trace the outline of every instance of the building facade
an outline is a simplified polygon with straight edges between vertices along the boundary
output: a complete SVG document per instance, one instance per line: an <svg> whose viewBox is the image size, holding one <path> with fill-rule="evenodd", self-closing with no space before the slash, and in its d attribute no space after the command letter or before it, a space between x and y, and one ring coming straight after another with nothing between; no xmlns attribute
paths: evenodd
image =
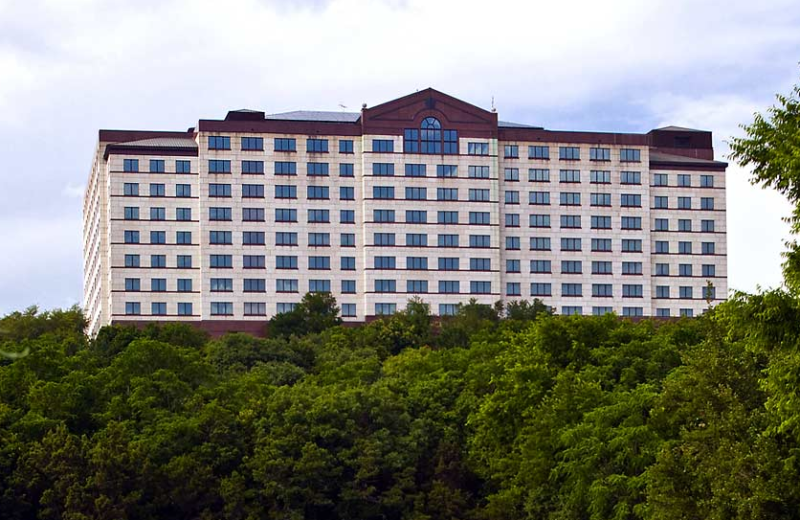
<svg viewBox="0 0 800 520"><path fill-rule="evenodd" d="M497 114L429 89L355 113L301 111L272 115L250 110L230 111L224 120L201 120L186 132L101 130L84 202L84 306L92 333L112 322L151 321L194 321L211 330L258 330L271 315L292 309L307 291L333 292L345 320L360 321L403 309L408 299L417 296L429 303L434 314L451 314L459 303L539 298L563 314L601 314L612 311L625 316L694 316L727 296L725 163L714 160L711 133L672 126L642 134L558 131L499 121Z"/></svg>

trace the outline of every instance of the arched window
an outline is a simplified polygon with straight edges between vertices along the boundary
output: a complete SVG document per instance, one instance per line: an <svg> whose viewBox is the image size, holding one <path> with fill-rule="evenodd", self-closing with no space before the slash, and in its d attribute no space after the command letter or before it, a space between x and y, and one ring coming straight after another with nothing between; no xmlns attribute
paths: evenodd
<svg viewBox="0 0 800 520"><path fill-rule="evenodd" d="M458 134L456 130L443 130L440 121L433 117L426 117L421 123L419 129L405 129L404 136L404 152L409 153L436 154L458 154Z"/></svg>

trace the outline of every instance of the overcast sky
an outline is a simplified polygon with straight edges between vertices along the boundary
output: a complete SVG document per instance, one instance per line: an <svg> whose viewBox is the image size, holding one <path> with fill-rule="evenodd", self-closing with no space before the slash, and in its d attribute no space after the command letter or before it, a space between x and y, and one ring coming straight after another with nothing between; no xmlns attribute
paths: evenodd
<svg viewBox="0 0 800 520"><path fill-rule="evenodd" d="M82 274L81 201L99 128L185 130L201 118L222 118L229 109L248 108L277 112L299 109L339 110L341 104L356 112L363 103L374 105L429 86L488 109L494 99L501 119L558 129L644 132L668 124L713 130L717 158L724 160L727 139L757 111L763 111L800 79L800 11L796 0L649 1L409 1L105 0L0 0L0 315L35 304L48 309L81 302ZM729 281L732 288L749 291L781 284L780 259L790 206L777 194L749 185L747 172L732 164L728 170Z"/></svg>

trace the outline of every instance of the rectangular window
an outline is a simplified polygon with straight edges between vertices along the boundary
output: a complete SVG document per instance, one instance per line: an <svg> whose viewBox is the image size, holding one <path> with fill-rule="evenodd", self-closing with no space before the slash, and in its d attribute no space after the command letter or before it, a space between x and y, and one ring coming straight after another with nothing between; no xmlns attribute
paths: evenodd
<svg viewBox="0 0 800 520"><path fill-rule="evenodd" d="M473 225L490 225L490 212L469 212L469 223Z"/></svg>
<svg viewBox="0 0 800 520"><path fill-rule="evenodd" d="M166 255L156 255L154 254L150 256L151 262L151 268L166 268Z"/></svg>
<svg viewBox="0 0 800 520"><path fill-rule="evenodd" d="M442 178L452 178L457 177L457 165L437 165L437 177Z"/></svg>
<svg viewBox="0 0 800 520"><path fill-rule="evenodd" d="M504 145L504 158L519 158L519 145Z"/></svg>
<svg viewBox="0 0 800 520"><path fill-rule="evenodd" d="M243 314L246 316L266 316L266 303L260 302L245 302L243 308Z"/></svg>
<svg viewBox="0 0 800 520"><path fill-rule="evenodd" d="M692 206L691 197L678 197L678 209L691 209Z"/></svg>
<svg viewBox="0 0 800 520"><path fill-rule="evenodd" d="M610 148L591 147L590 150L590 160L595 161L610 161L611 157L610 156Z"/></svg>
<svg viewBox="0 0 800 520"><path fill-rule="evenodd" d="M456 281L440 280L438 283L438 292L441 294L456 294L460 293L460 282Z"/></svg>
<svg viewBox="0 0 800 520"><path fill-rule="evenodd" d="M715 243L713 242L702 242L701 246L701 250L703 255L714 255L715 253Z"/></svg>
<svg viewBox="0 0 800 520"><path fill-rule="evenodd" d="M395 199L395 190L393 186L373 186L373 199L390 200Z"/></svg>
<svg viewBox="0 0 800 520"><path fill-rule="evenodd" d="M715 265L711 264L703 264L702 267L702 276L705 277L715 277L716 275L716 269Z"/></svg>
<svg viewBox="0 0 800 520"><path fill-rule="evenodd" d="M530 269L530 273L534 273L539 274L547 273L548 274L552 272L551 261L549 260L531 260L529 265Z"/></svg>
<svg viewBox="0 0 800 520"><path fill-rule="evenodd" d="M227 245L232 244L232 231L219 231L213 230L209 232L209 238L210 244L222 244Z"/></svg>
<svg viewBox="0 0 800 520"><path fill-rule="evenodd" d="M230 143L230 136L209 136L208 141L208 148L211 150L228 150L231 148Z"/></svg>
<svg viewBox="0 0 800 520"><path fill-rule="evenodd" d="M229 302L210 302L210 315L233 315L233 303Z"/></svg>
<svg viewBox="0 0 800 520"><path fill-rule="evenodd" d="M655 266L655 276L670 276L670 268L669 264L665 263L656 263Z"/></svg>
<svg viewBox="0 0 800 520"><path fill-rule="evenodd" d="M375 279L374 282L374 292L379 293L393 293L397 292L396 284L396 280L390 279Z"/></svg>
<svg viewBox="0 0 800 520"><path fill-rule="evenodd" d="M125 302L125 315L141 315L141 304L138 302Z"/></svg>
<svg viewBox="0 0 800 520"><path fill-rule="evenodd" d="M428 270L428 257L406 257L406 270Z"/></svg>
<svg viewBox="0 0 800 520"><path fill-rule="evenodd" d="M288 209L276 208L275 211L275 222L297 222L297 209Z"/></svg>
<svg viewBox="0 0 800 520"><path fill-rule="evenodd" d="M652 179L653 177L653 186L668 186L668 174L653 174Z"/></svg>
<svg viewBox="0 0 800 520"><path fill-rule="evenodd" d="M654 199L654 209L669 209L668 198L667 196L655 196Z"/></svg>
<svg viewBox="0 0 800 520"><path fill-rule="evenodd" d="M702 198L701 199L701 209L704 210L715 210L714 199L713 197L704 197Z"/></svg>
<svg viewBox="0 0 800 520"><path fill-rule="evenodd" d="M329 200L329 186L307 186L307 198L310 200Z"/></svg>
<svg viewBox="0 0 800 520"><path fill-rule="evenodd" d="M210 278L210 292L233 292L233 280L230 278Z"/></svg>
<svg viewBox="0 0 800 520"><path fill-rule="evenodd" d="M354 144L353 140L347 140L341 139L343 140L339 140L339 153L346 154L350 154L354 153Z"/></svg>
<svg viewBox="0 0 800 520"><path fill-rule="evenodd" d="M355 223L355 210L340 210L340 223L346 223L350 224Z"/></svg>
<svg viewBox="0 0 800 520"><path fill-rule="evenodd" d="M504 180L508 182L517 182L520 180L519 175L519 168L504 168Z"/></svg>
<svg viewBox="0 0 800 520"><path fill-rule="evenodd" d="M265 245L265 232L245 231L242 233L243 241L243 245Z"/></svg>
<svg viewBox="0 0 800 520"><path fill-rule="evenodd" d="M693 287L689 286L680 286L679 289L679 298L684 299L692 299L693 297Z"/></svg>
<svg viewBox="0 0 800 520"><path fill-rule="evenodd" d="M641 207L641 195L637 194L620 194L620 203L621 207Z"/></svg>
<svg viewBox="0 0 800 520"><path fill-rule="evenodd" d="M138 159L123 159L123 172L129 172L134 173L139 171L139 163Z"/></svg>
<svg viewBox="0 0 800 520"><path fill-rule="evenodd" d="M372 152L381 153L394 153L394 143L392 140L378 139L372 139Z"/></svg>
<svg viewBox="0 0 800 520"><path fill-rule="evenodd" d="M210 260L209 264L211 268L232 268L232 255L210 255Z"/></svg>
<svg viewBox="0 0 800 520"><path fill-rule="evenodd" d="M622 317L643 317L643 307L622 307Z"/></svg>
<svg viewBox="0 0 800 520"><path fill-rule="evenodd" d="M298 246L298 236L297 232L276 232L276 237L275 246Z"/></svg>
<svg viewBox="0 0 800 520"><path fill-rule="evenodd" d="M591 229L611 229L611 216L591 216Z"/></svg>
<svg viewBox="0 0 800 520"><path fill-rule="evenodd" d="M623 239L621 248L622 252L629 252L642 253L642 239Z"/></svg>
<svg viewBox="0 0 800 520"><path fill-rule="evenodd" d="M356 261L355 257L351 257L347 256L348 257L340 257L340 270L356 270Z"/></svg>
<svg viewBox="0 0 800 520"><path fill-rule="evenodd" d="M124 244L136 244L140 243L140 232L136 230L124 230Z"/></svg>
<svg viewBox="0 0 800 520"><path fill-rule="evenodd" d="M701 175L700 178L700 187L706 188L710 188L714 187L714 176L712 175Z"/></svg>
<svg viewBox="0 0 800 520"><path fill-rule="evenodd" d="M622 275L642 275L642 262L622 262Z"/></svg>
<svg viewBox="0 0 800 520"><path fill-rule="evenodd" d="M529 146L528 155L529 159L549 159L549 146Z"/></svg>
<svg viewBox="0 0 800 520"><path fill-rule="evenodd" d="M561 192L560 195L560 205L565 206L577 206L581 205L581 194L576 192Z"/></svg>
<svg viewBox="0 0 800 520"><path fill-rule="evenodd" d="M296 140L293 138L274 138L274 147L275 151L296 151Z"/></svg>
<svg viewBox="0 0 800 520"><path fill-rule="evenodd" d="M612 267L612 262L608 261L592 261L592 274L599 275L609 275L613 274Z"/></svg>
<svg viewBox="0 0 800 520"><path fill-rule="evenodd" d="M529 217L529 227L538 228L551 228L551 216L547 214L531 214Z"/></svg>
<svg viewBox="0 0 800 520"><path fill-rule="evenodd" d="M550 173L548 169L529 169L529 182L550 182L550 177L549 173Z"/></svg>
<svg viewBox="0 0 800 520"><path fill-rule="evenodd" d="M185 160L175 160L175 167L176 173L181 174L187 174L191 173L191 161Z"/></svg>
<svg viewBox="0 0 800 520"><path fill-rule="evenodd" d="M582 261L562 260L561 265L561 274L582 274Z"/></svg>
<svg viewBox="0 0 800 520"><path fill-rule="evenodd" d="M279 255L276 258L276 269L289 269L294 270L298 269L298 261L297 256Z"/></svg>
<svg viewBox="0 0 800 520"><path fill-rule="evenodd" d="M581 229L581 219L580 215L560 215L560 227L563 229Z"/></svg>
<svg viewBox="0 0 800 520"><path fill-rule="evenodd" d="M543 296L552 296L552 287L551 283L530 283L530 296L542 297Z"/></svg>
<svg viewBox="0 0 800 520"><path fill-rule="evenodd" d="M392 315L396 313L396 304L392 303L375 303L375 315L378 316L388 315Z"/></svg>
<svg viewBox="0 0 800 520"><path fill-rule="evenodd" d="M150 173L165 173L165 161L163 160L151 159L149 162L149 169Z"/></svg>
<svg viewBox="0 0 800 520"><path fill-rule="evenodd" d="M297 175L297 168L295 162L279 161L274 162L274 172L276 176L293 176Z"/></svg>
<svg viewBox="0 0 800 520"><path fill-rule="evenodd" d="M241 149L247 151L261 151L264 149L262 137L241 137Z"/></svg>
<svg viewBox="0 0 800 520"><path fill-rule="evenodd" d="M559 175L559 179L560 183L581 183L580 176L580 170L560 170Z"/></svg>
<svg viewBox="0 0 800 520"><path fill-rule="evenodd" d="M669 242L667 241L656 241L655 243L654 252L657 254L669 254Z"/></svg>
<svg viewBox="0 0 800 520"><path fill-rule="evenodd" d="M530 250L551 250L551 241L550 237L530 237ZM519 249L519 238L516 238L517 241L517 245L516 249ZM514 238L516 237L506 237L509 238Z"/></svg>
<svg viewBox="0 0 800 520"><path fill-rule="evenodd" d="M136 254L126 254L125 256L124 263L125 267L140 267L140 255Z"/></svg>
<svg viewBox="0 0 800 520"><path fill-rule="evenodd" d="M149 184L150 192L150 197L165 197L165 184Z"/></svg>
<svg viewBox="0 0 800 520"><path fill-rule="evenodd" d="M191 185L187 184L176 184L176 197L182 198L186 198L191 197Z"/></svg>
<svg viewBox="0 0 800 520"><path fill-rule="evenodd" d="M185 231L176 231L176 244L183 245L190 245L192 242L192 233Z"/></svg>
<svg viewBox="0 0 800 520"><path fill-rule="evenodd" d="M641 162L641 150L637 149L622 148L620 151L620 162Z"/></svg>
<svg viewBox="0 0 800 520"><path fill-rule="evenodd" d="M351 163L340 163L339 168L339 173L340 177L354 177L354 165Z"/></svg>
<svg viewBox="0 0 800 520"><path fill-rule="evenodd" d="M595 184L611 184L611 171L590 170L590 183Z"/></svg>
<svg viewBox="0 0 800 520"><path fill-rule="evenodd" d="M550 193L548 192L533 191L529 193L529 205L550 205Z"/></svg>
<svg viewBox="0 0 800 520"><path fill-rule="evenodd" d="M394 246L396 241L395 240L395 233L373 233L373 245L378 246Z"/></svg>
<svg viewBox="0 0 800 520"><path fill-rule="evenodd" d="M208 165L209 173L216 174L231 174L231 160L209 160Z"/></svg>
<svg viewBox="0 0 800 520"><path fill-rule="evenodd" d="M491 294L491 282L487 281L470 281L470 294Z"/></svg>
<svg viewBox="0 0 800 520"><path fill-rule="evenodd" d="M643 298L643 286L640 284L623 284L622 288L622 292L623 298Z"/></svg>
<svg viewBox="0 0 800 520"><path fill-rule="evenodd" d="M329 176L329 163L322 163L308 162L307 165L307 176Z"/></svg>
<svg viewBox="0 0 800 520"><path fill-rule="evenodd" d="M488 202L490 199L490 189L469 189L468 195L469 201L476 202Z"/></svg>
<svg viewBox="0 0 800 520"><path fill-rule="evenodd" d="M374 209L373 212L373 221L377 223L391 223L395 222L395 210L379 209Z"/></svg>
<svg viewBox="0 0 800 520"><path fill-rule="evenodd" d="M346 303L341 305L341 313L342 317L356 317L357 313L356 304L350 303Z"/></svg>
<svg viewBox="0 0 800 520"><path fill-rule="evenodd" d="M395 176L394 164L392 163L373 163L372 172L373 176Z"/></svg>
<svg viewBox="0 0 800 520"><path fill-rule="evenodd" d="M642 230L642 218L640 217L623 216L621 219L621 229L626 230Z"/></svg>
<svg viewBox="0 0 800 520"><path fill-rule="evenodd" d="M678 231L683 232L691 232L692 230L692 221L689 219L679 219L678 222Z"/></svg>
<svg viewBox="0 0 800 520"><path fill-rule="evenodd" d="M517 259L506 259L506 273L521 273L521 261Z"/></svg>
<svg viewBox="0 0 800 520"><path fill-rule="evenodd" d="M312 279L309 282L309 292L316 293L329 293L331 288L330 280Z"/></svg>
<svg viewBox="0 0 800 520"><path fill-rule="evenodd" d="M486 179L490 179L490 171L489 166L468 166L468 178Z"/></svg>
<svg viewBox="0 0 800 520"><path fill-rule="evenodd" d="M582 284L576 283L562 283L561 288L561 292L562 296L567 297L578 297L582 296Z"/></svg>
<svg viewBox="0 0 800 520"><path fill-rule="evenodd" d="M248 269L265 269L266 265L265 255L243 255L243 268Z"/></svg>
<svg viewBox="0 0 800 520"><path fill-rule="evenodd" d="M426 164L405 164L405 177L426 177Z"/></svg>
<svg viewBox="0 0 800 520"><path fill-rule="evenodd" d="M470 235L469 240L469 248L491 248L491 239L490 235Z"/></svg>
<svg viewBox="0 0 800 520"><path fill-rule="evenodd" d="M468 142L468 155L489 155L489 143L472 142Z"/></svg>
<svg viewBox="0 0 800 520"><path fill-rule="evenodd" d="M192 212L191 208L176 208L176 221L192 221Z"/></svg>
<svg viewBox="0 0 800 520"><path fill-rule="evenodd" d="M139 196L139 187L138 183L124 183L123 188L123 196Z"/></svg>
<svg viewBox="0 0 800 520"><path fill-rule="evenodd" d="M669 299L670 297L670 287L661 285L660 286L656 286L656 291L655 298L660 299Z"/></svg>
<svg viewBox="0 0 800 520"><path fill-rule="evenodd" d="M438 247L459 247L459 236L454 234L438 234Z"/></svg>
<svg viewBox="0 0 800 520"><path fill-rule="evenodd" d="M561 238L561 251L581 251L581 238Z"/></svg>
<svg viewBox="0 0 800 520"><path fill-rule="evenodd" d="M192 279L177 279L177 292L192 292Z"/></svg>
<svg viewBox="0 0 800 520"><path fill-rule="evenodd" d="M641 185L641 172L635 171L622 171L620 174L620 184Z"/></svg>
<svg viewBox="0 0 800 520"><path fill-rule="evenodd" d="M681 241L678 243L679 247L679 254L692 254L692 242L686 241Z"/></svg>
<svg viewBox="0 0 800 520"><path fill-rule="evenodd" d="M396 269L396 258L393 256L375 256L373 261L373 265L375 269Z"/></svg>
<svg viewBox="0 0 800 520"><path fill-rule="evenodd" d="M505 213L505 227L520 227L520 214L513 214Z"/></svg>
<svg viewBox="0 0 800 520"><path fill-rule="evenodd" d="M297 199L297 186L291 185L275 185L274 189L275 191L275 199Z"/></svg>
<svg viewBox="0 0 800 520"><path fill-rule="evenodd" d="M124 220L139 220L139 207L124 207Z"/></svg>
<svg viewBox="0 0 800 520"><path fill-rule="evenodd" d="M330 217L329 210L315 209L309 209L307 213L307 223L330 223Z"/></svg>
<svg viewBox="0 0 800 520"><path fill-rule="evenodd" d="M276 292L283 293L295 293L299 292L299 284L297 279L276 279Z"/></svg>
<svg viewBox="0 0 800 520"><path fill-rule="evenodd" d="M657 231L669 231L669 220L665 218L656 218L654 222L654 230Z"/></svg>
<svg viewBox="0 0 800 520"><path fill-rule="evenodd" d="M612 252L612 239L608 238L591 238L591 250L594 252Z"/></svg>
<svg viewBox="0 0 800 520"><path fill-rule="evenodd" d="M688 174L678 174L677 177L677 185L680 187L691 187L692 183L691 182L691 176Z"/></svg>
<svg viewBox="0 0 800 520"><path fill-rule="evenodd" d="M592 297L613 297L613 284L592 284Z"/></svg>
<svg viewBox="0 0 800 520"><path fill-rule="evenodd" d="M559 147L559 160L580 160L580 147Z"/></svg>
<svg viewBox="0 0 800 520"><path fill-rule="evenodd" d="M209 197L231 197L231 184L213 184L209 184Z"/></svg>
<svg viewBox="0 0 800 520"><path fill-rule="evenodd" d="M427 234L406 234L406 245L416 247L427 247L428 243L427 238Z"/></svg>
<svg viewBox="0 0 800 520"><path fill-rule="evenodd" d="M246 161L241 161L241 166L242 174L251 174L255 175L260 174L264 174L264 161L259 161L248 160Z"/></svg>
<svg viewBox="0 0 800 520"><path fill-rule="evenodd" d="M460 259L456 257L442 257L438 259L438 270L443 271L458 271L460 268Z"/></svg>
<svg viewBox="0 0 800 520"><path fill-rule="evenodd" d="M470 258L470 271L491 271L491 258Z"/></svg>
<svg viewBox="0 0 800 520"><path fill-rule="evenodd" d="M405 187L405 200L427 200L427 189L423 187Z"/></svg>
<svg viewBox="0 0 800 520"><path fill-rule="evenodd" d="M176 266L179 268L183 268L185 269L192 268L192 255L176 255Z"/></svg>
<svg viewBox="0 0 800 520"><path fill-rule="evenodd" d="M611 193L590 193L590 205L596 207L611 207Z"/></svg>
<svg viewBox="0 0 800 520"><path fill-rule="evenodd" d="M324 153L328 152L328 139L324 139L308 138L307 141L307 152L314 153Z"/></svg>
<svg viewBox="0 0 800 520"><path fill-rule="evenodd" d="M427 223L427 211L413 210L406 210L405 223Z"/></svg>
<svg viewBox="0 0 800 520"><path fill-rule="evenodd" d="M140 278L125 278L125 291L132 292L136 292L140 291Z"/></svg>

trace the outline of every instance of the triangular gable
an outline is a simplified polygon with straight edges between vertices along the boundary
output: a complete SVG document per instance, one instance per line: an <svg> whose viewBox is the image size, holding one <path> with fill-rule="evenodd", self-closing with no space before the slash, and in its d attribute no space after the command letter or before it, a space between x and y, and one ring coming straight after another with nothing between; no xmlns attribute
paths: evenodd
<svg viewBox="0 0 800 520"><path fill-rule="evenodd" d="M431 88L426 89L367 109L362 110L362 128L364 134L391 135L402 135L405 128L418 128L423 119L432 116L440 120L443 128L457 130L460 136L469 137L496 137L498 126L497 114L460 100Z"/></svg>

